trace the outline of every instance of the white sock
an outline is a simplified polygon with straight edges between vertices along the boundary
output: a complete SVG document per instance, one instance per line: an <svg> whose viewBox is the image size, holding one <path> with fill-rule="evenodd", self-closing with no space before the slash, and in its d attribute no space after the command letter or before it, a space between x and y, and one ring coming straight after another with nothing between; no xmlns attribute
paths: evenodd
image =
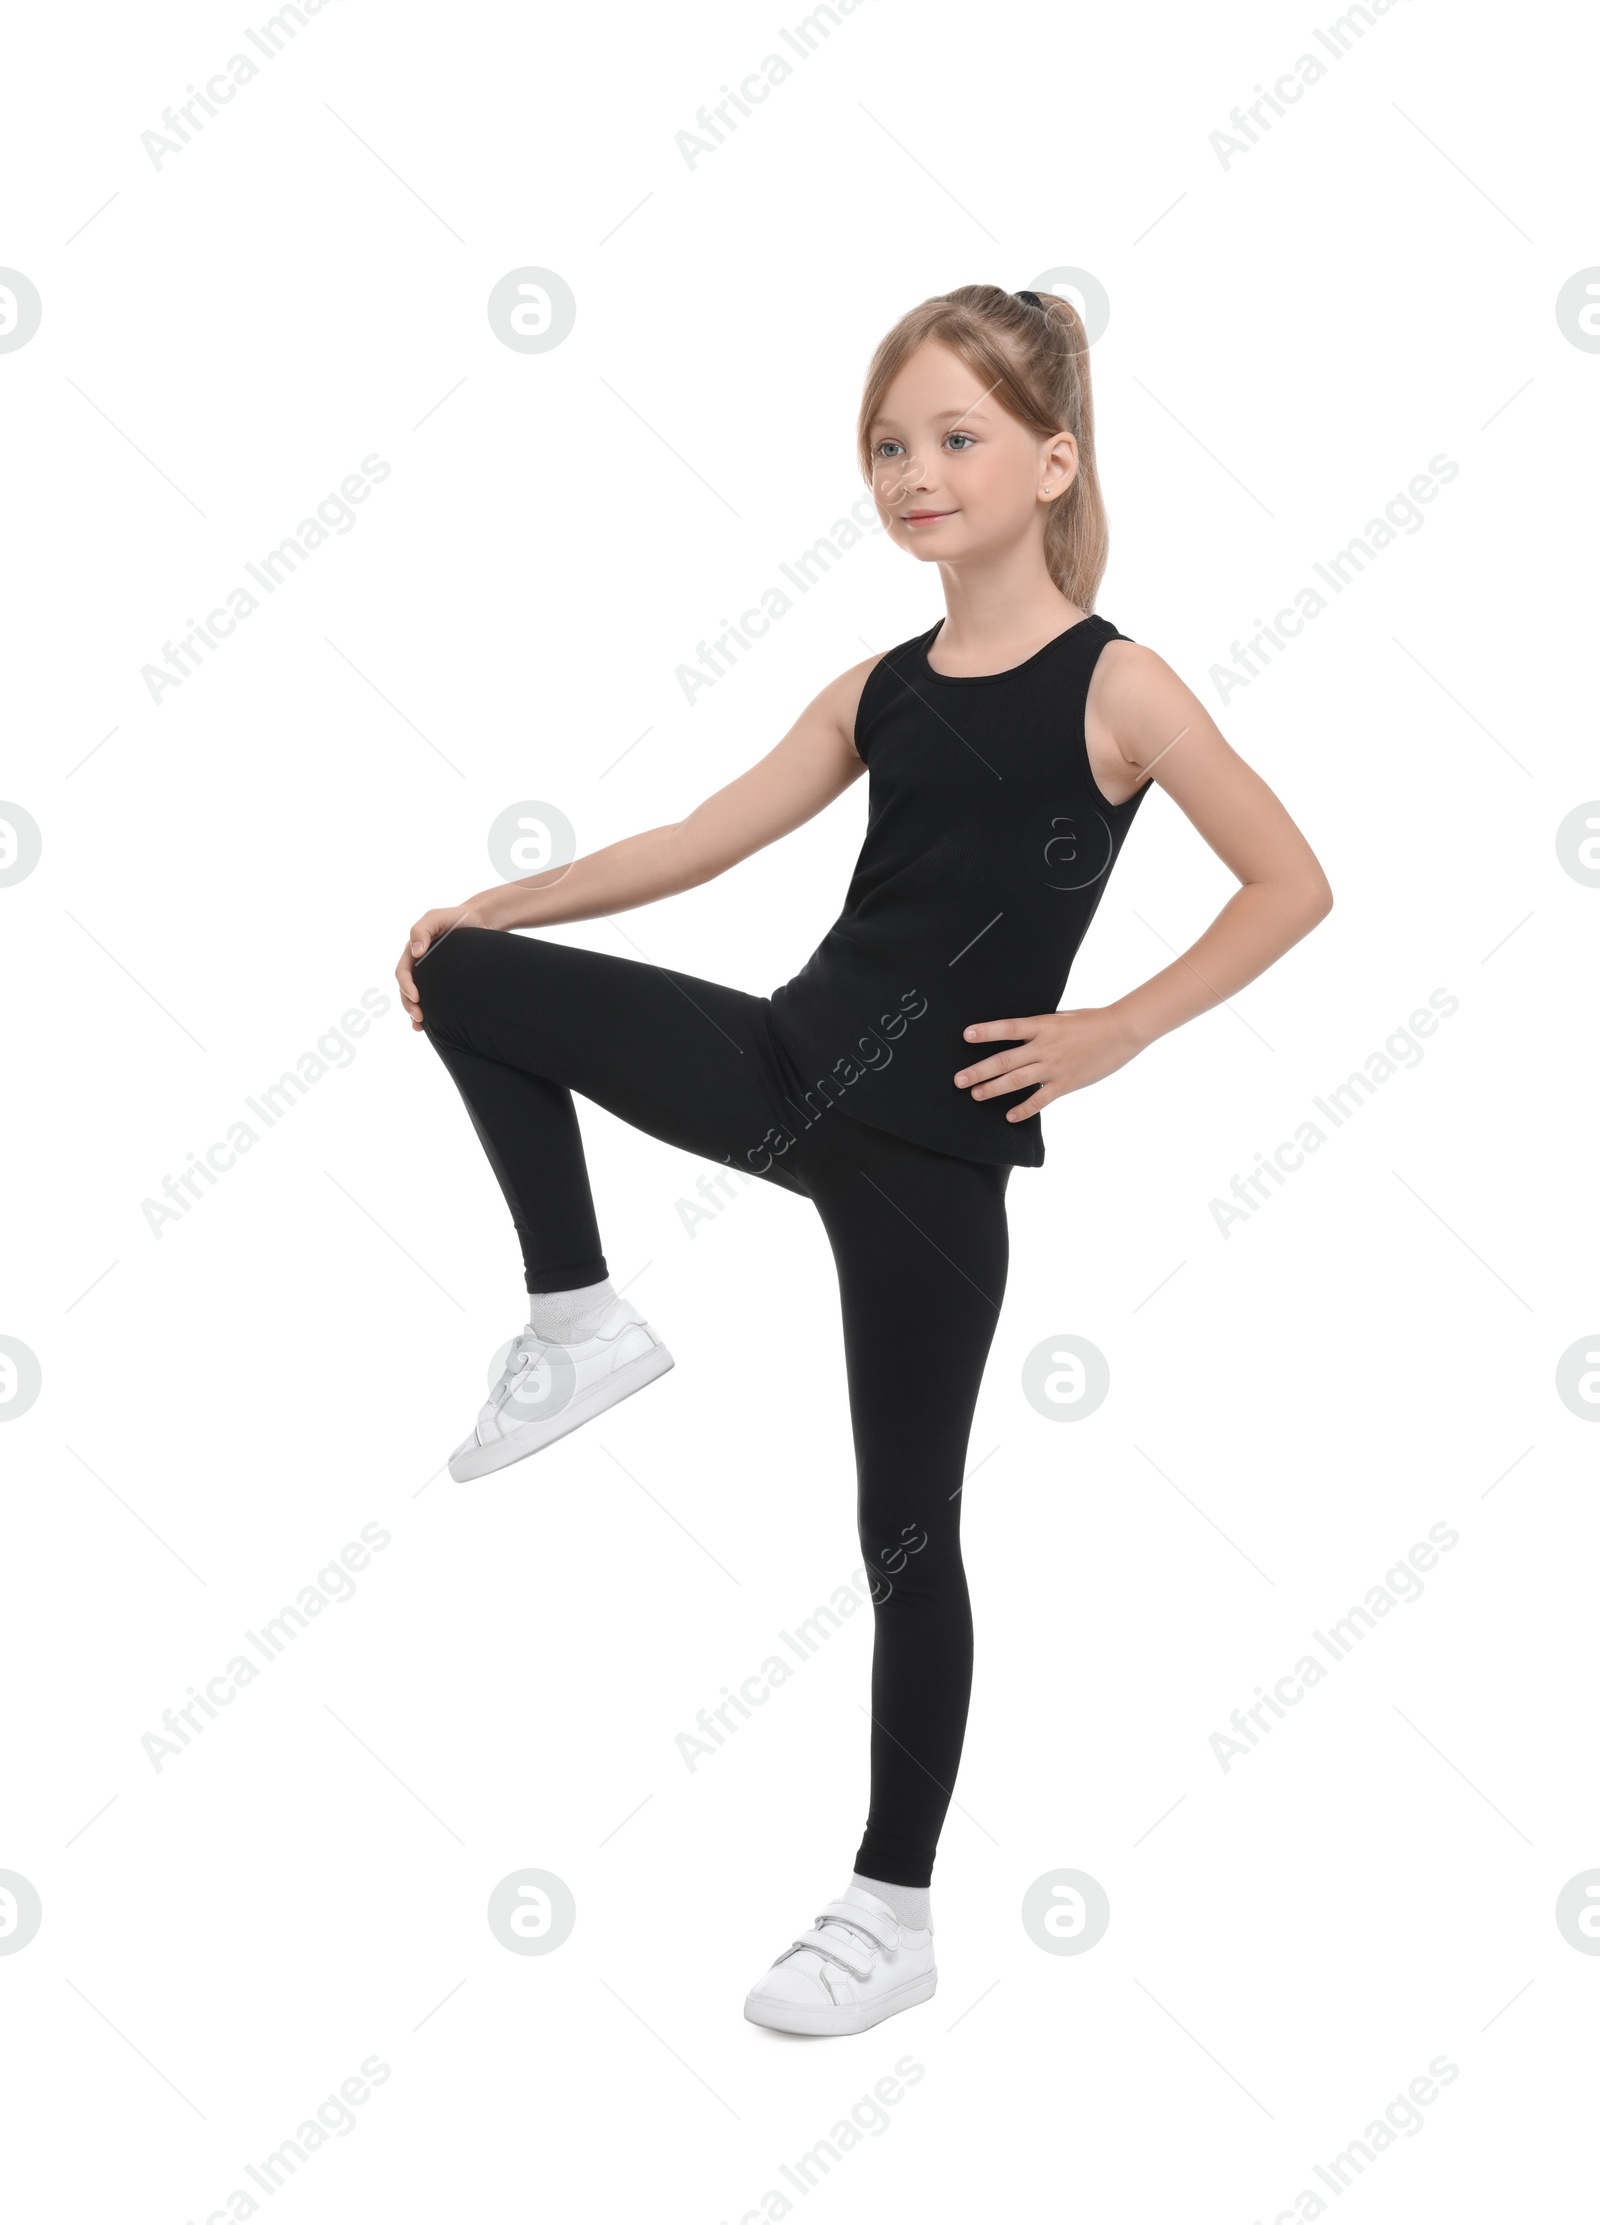
<svg viewBox="0 0 1600 2225"><path fill-rule="evenodd" d="M850 1883L871 1893L886 1903L899 1921L914 1929L927 1929L931 1919L930 1888L911 1888L852 1873Z"/></svg>
<svg viewBox="0 0 1600 2225"><path fill-rule="evenodd" d="M546 1293L529 1293L529 1325L543 1341L575 1345L592 1335L605 1312L618 1296L609 1279L605 1278L596 1283L579 1288Z"/></svg>

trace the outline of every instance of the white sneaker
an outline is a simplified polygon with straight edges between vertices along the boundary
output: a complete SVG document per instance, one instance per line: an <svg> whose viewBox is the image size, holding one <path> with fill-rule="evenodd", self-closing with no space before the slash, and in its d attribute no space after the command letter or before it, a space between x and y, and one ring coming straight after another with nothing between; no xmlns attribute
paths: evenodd
<svg viewBox="0 0 1600 2225"><path fill-rule="evenodd" d="M657 1332L626 1298L614 1299L593 1335L573 1345L543 1340L529 1327L497 1352L489 1366L490 1396L479 1415L474 1432L449 1458L449 1472L457 1482L480 1477L543 1448L670 1369L675 1362Z"/></svg>
<svg viewBox="0 0 1600 2225"><path fill-rule="evenodd" d="M894 2013L929 1998L937 1988L932 1926L918 1930L901 1923L884 1901L853 1885L815 1919L814 1926L780 1955L746 1998L744 2013L747 2020L778 2030L813 2035L859 2033Z"/></svg>

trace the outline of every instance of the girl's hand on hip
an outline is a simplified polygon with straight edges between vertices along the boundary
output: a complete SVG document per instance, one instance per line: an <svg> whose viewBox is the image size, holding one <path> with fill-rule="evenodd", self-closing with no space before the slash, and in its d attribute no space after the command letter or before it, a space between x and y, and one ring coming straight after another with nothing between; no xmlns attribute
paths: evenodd
<svg viewBox="0 0 1600 2225"><path fill-rule="evenodd" d="M1097 1081L1126 1064L1144 1046L1115 1008L1085 1008L1026 1018L977 1022L962 1031L969 1042L1004 1041L1017 1045L958 1071L953 1080L976 1100L1008 1094L1029 1086L1035 1093L1005 1113L1009 1124L1033 1117L1056 1098Z"/></svg>
<svg viewBox="0 0 1600 2225"><path fill-rule="evenodd" d="M466 904L427 911L413 926L395 971L404 1009L409 1017L414 1031L420 1031L424 1023L413 968L432 948L457 926L495 924L483 916L475 898Z"/></svg>

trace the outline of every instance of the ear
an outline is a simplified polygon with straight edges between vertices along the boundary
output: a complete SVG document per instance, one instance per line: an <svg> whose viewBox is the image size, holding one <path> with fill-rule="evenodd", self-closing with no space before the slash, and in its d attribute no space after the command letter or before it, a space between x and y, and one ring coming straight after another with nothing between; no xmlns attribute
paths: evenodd
<svg viewBox="0 0 1600 2225"><path fill-rule="evenodd" d="M1078 467L1078 448L1075 436L1064 430L1046 445L1043 452L1040 491L1040 500L1057 502L1066 494L1077 477Z"/></svg>

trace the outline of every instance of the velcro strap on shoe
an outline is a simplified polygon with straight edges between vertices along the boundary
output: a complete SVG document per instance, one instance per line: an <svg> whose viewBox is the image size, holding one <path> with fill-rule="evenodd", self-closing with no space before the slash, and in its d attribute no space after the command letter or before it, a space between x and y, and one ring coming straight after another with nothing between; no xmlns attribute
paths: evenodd
<svg viewBox="0 0 1600 2225"><path fill-rule="evenodd" d="M864 1980L871 1976L872 1952L860 1941L834 1930L823 1933L814 1928L795 1940L783 1959L798 1950L804 1949L837 1963L857 1979Z"/></svg>
<svg viewBox="0 0 1600 2225"><path fill-rule="evenodd" d="M899 1928L896 1919L849 1901L840 1900L829 1903L815 1920L819 1923L831 1919L851 1924L867 1934L880 1949L891 1951L899 1945Z"/></svg>

